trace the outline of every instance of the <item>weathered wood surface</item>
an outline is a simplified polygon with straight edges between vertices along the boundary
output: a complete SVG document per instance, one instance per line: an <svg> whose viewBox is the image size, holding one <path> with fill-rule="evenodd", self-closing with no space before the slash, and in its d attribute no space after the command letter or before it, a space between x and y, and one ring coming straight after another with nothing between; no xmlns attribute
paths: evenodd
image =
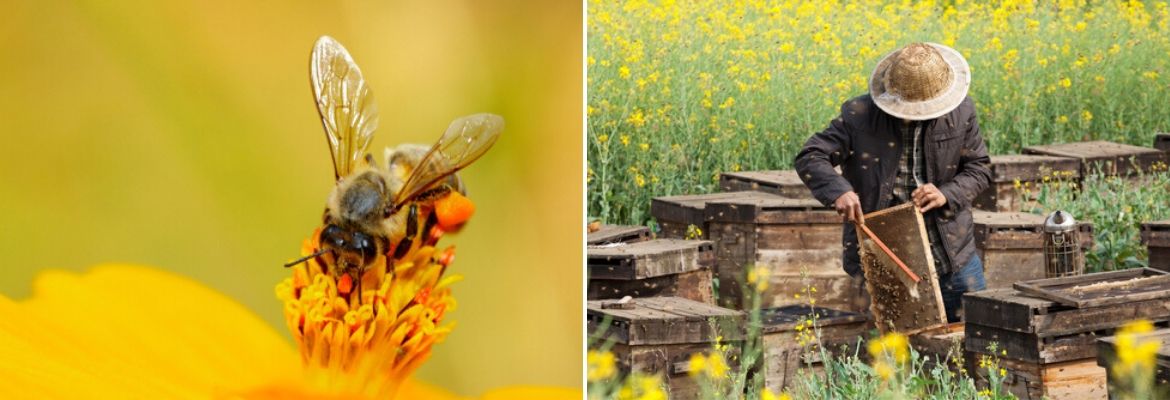
<svg viewBox="0 0 1170 400"><path fill-rule="evenodd" d="M611 339L617 343L631 345L649 345L695 343L712 343L718 335L728 341L743 340L744 313L678 297L651 297L634 299L632 308L608 308L608 304L616 304L619 300L587 300L587 313L588 331L605 339Z"/></svg>
<svg viewBox="0 0 1170 400"><path fill-rule="evenodd" d="M776 196L739 196L734 198L714 200L707 203L706 218L710 221L767 224L796 224L800 223L815 224L841 224L842 218L831 208L823 205L817 201L806 199L793 199Z"/></svg>
<svg viewBox="0 0 1170 400"><path fill-rule="evenodd" d="M1165 152L1170 151L1170 133L1156 133L1153 145L1154 148Z"/></svg>
<svg viewBox="0 0 1170 400"><path fill-rule="evenodd" d="M976 210L972 212L975 229L975 242L977 250L983 262L987 289L1010 288L1016 282L1046 278L1046 271L1043 253L1043 239L1042 227L1045 217L1037 214L1013 212L992 212ZM1083 223L1079 225L1078 239L1081 243L1082 250L1086 251L1093 246L1092 223Z"/></svg>
<svg viewBox="0 0 1170 400"><path fill-rule="evenodd" d="M992 174L992 182L998 182L1013 183L1017 180L1024 182L1031 182L1042 181L1044 177L1067 179L1073 179L1080 178L1080 162L1079 157L1064 157L1029 154L1014 154L1012 155L994 155L990 157L991 161L990 167Z"/></svg>
<svg viewBox="0 0 1170 400"><path fill-rule="evenodd" d="M841 264L841 218L833 211L812 200L740 197L735 199L714 201L707 204L710 239L716 243L717 260L716 275L719 280L719 304L736 309L743 307L743 283L748 265L763 265L769 269L769 287L762 295L762 306L771 307L799 303L792 298L806 286L801 275L804 270L808 279L807 284L818 288L825 306L851 309L852 297L836 290L848 286L849 279Z"/></svg>
<svg viewBox="0 0 1170 400"><path fill-rule="evenodd" d="M1167 159L1167 153L1153 148L1141 147L1105 141L1090 141L1048 145L1029 146L1024 148L1024 154L1036 154L1076 158L1081 160L1081 175L1086 176L1100 168L1102 172L1110 175L1127 176L1136 174L1138 170L1149 171L1150 167L1159 162L1165 163Z"/></svg>
<svg viewBox="0 0 1170 400"><path fill-rule="evenodd" d="M990 166L992 177L989 187L977 196L972 202L974 208L990 211L1020 211L1028 207L1035 206L1036 194L1025 195L1015 186L1017 182L1031 184L1035 186L1045 184L1045 178L1076 182L1080 180L1080 158L1024 154L1014 155L992 155Z"/></svg>
<svg viewBox="0 0 1170 400"><path fill-rule="evenodd" d="M1163 271L1147 268L1105 272L1075 276L1019 282L1013 285L1015 289L1021 292L1055 301L1065 305L1082 308L1129 303L1137 301L1170 298L1170 275Z"/></svg>
<svg viewBox="0 0 1170 400"><path fill-rule="evenodd" d="M714 266L715 256L713 243L699 240L665 239L656 239L647 241L625 244L616 244L586 247L589 279L621 279L625 280L642 279L686 272Z"/></svg>
<svg viewBox="0 0 1170 400"><path fill-rule="evenodd" d="M1005 388L1022 400L1062 399L1077 400L1103 400L1108 399L1106 370L1097 365L1096 359L1086 359L1043 365L1001 358L999 364L1006 372ZM968 351L965 357L968 368L980 389L988 385L988 368L978 368L980 354Z"/></svg>
<svg viewBox="0 0 1170 400"><path fill-rule="evenodd" d="M1163 220L1159 221L1147 222L1142 224L1141 233L1141 241L1147 246L1149 267L1165 271L1170 271L1170 220Z"/></svg>
<svg viewBox="0 0 1170 400"><path fill-rule="evenodd" d="M591 300L606 299L619 299L627 295L635 298L646 297L662 297L671 296L684 298L714 305L713 282L713 272L709 267L686 272L649 278L632 280L590 279L588 286L587 299Z"/></svg>
<svg viewBox="0 0 1170 400"><path fill-rule="evenodd" d="M661 237L676 238L685 238L688 226L694 225L704 231L700 238L705 239L709 238L707 231L706 207L709 203L722 200L777 199L784 198L778 195L756 191L742 191L740 192L725 192L691 195L666 196L653 198L651 204L651 213L661 228Z"/></svg>
<svg viewBox="0 0 1170 400"><path fill-rule="evenodd" d="M1165 271L1170 271L1170 220L1163 220L1142 223L1141 238L1142 243L1146 244L1148 253L1148 265L1153 268Z"/></svg>
<svg viewBox="0 0 1170 400"><path fill-rule="evenodd" d="M946 317L938 281L922 216L910 202L899 206L889 208L864 215L866 224L873 233L921 279L913 289L908 287L895 275L904 273L893 261L858 230L858 240L862 245L862 261L867 287L872 299L871 308L878 330L882 332L894 331L910 334L947 324ZM912 296L910 290L916 291L918 296Z"/></svg>
<svg viewBox="0 0 1170 400"><path fill-rule="evenodd" d="M642 226L601 225L600 230L587 233L587 245L601 245L615 243L630 243L648 240L652 237L649 228Z"/></svg>
<svg viewBox="0 0 1170 400"><path fill-rule="evenodd" d="M909 344L918 352L926 356L928 361L939 363L946 363L949 367L954 365L951 361L962 356L964 348L965 326L963 322L959 322L922 331L909 336Z"/></svg>
<svg viewBox="0 0 1170 400"><path fill-rule="evenodd" d="M761 310L761 321L763 325L764 373L765 386L775 392L780 392L794 383L797 372L803 369L808 373L818 373L823 361L819 350L808 351L797 339L797 326L803 322L803 318L816 314L816 326L820 331L819 341L811 344L823 348L830 354L853 353L862 345L861 341L872 327L869 318L862 314L819 307L810 307L806 304L765 309ZM805 325L801 329L812 329Z"/></svg>
<svg viewBox="0 0 1170 400"><path fill-rule="evenodd" d="M993 327L1017 332L1034 334L1040 337L1053 337L1115 328L1126 321L1141 319L1156 321L1170 321L1170 298L1136 301L1124 304L1086 308L1073 308L1050 300L1028 296L1012 289L995 289L964 294L963 300L964 321L969 324Z"/></svg>
<svg viewBox="0 0 1170 400"><path fill-rule="evenodd" d="M965 350L985 352L993 342L1006 353L1002 358L1042 364L1048 364L1096 357L1096 340L1111 333L1113 329L1078 333L1061 336L1042 337L1032 333L1025 333L968 323L966 327L966 335Z"/></svg>
<svg viewBox="0 0 1170 400"><path fill-rule="evenodd" d="M810 191L801 180L796 171L792 170L769 170L767 171L746 171L722 173L720 177L720 184L721 190L726 192L739 191L760 191L797 199L814 199Z"/></svg>
<svg viewBox="0 0 1170 400"><path fill-rule="evenodd" d="M1159 329L1151 332L1135 336L1137 342L1154 341L1159 343L1159 348L1155 357L1155 383L1156 387L1166 388L1170 383L1170 329ZM1116 341L1116 336L1108 336L1097 340L1097 359L1098 365L1107 369L1117 362Z"/></svg>

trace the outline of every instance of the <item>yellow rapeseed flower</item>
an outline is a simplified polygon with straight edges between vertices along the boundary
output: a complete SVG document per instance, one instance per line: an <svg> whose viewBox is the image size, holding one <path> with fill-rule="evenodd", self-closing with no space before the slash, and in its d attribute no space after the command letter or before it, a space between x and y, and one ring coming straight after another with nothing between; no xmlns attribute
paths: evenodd
<svg viewBox="0 0 1170 400"><path fill-rule="evenodd" d="M610 351L602 352L594 350L590 350L587 355L588 371L587 376L588 382L595 382L611 378L616 374L616 368L615 355Z"/></svg>
<svg viewBox="0 0 1170 400"><path fill-rule="evenodd" d="M875 359L883 357L890 357L899 364L903 364L909 360L908 340L905 336L899 333L893 332L882 336L878 339L870 341L866 346L871 356Z"/></svg>
<svg viewBox="0 0 1170 400"><path fill-rule="evenodd" d="M1116 363L1112 367L1112 371L1119 376L1127 377L1139 374L1151 374L1155 366L1156 355L1160 345L1158 341L1139 337L1140 335L1153 331L1153 324L1147 320L1138 320L1126 324L1119 329L1115 336L1115 342L1117 357Z"/></svg>

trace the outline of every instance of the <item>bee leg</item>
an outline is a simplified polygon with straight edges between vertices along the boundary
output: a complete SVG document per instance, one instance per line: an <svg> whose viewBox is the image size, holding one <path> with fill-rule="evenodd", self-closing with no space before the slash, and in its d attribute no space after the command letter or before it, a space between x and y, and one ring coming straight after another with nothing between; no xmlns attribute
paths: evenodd
<svg viewBox="0 0 1170 400"><path fill-rule="evenodd" d="M412 202L408 212L405 235L399 242L394 254L394 259L399 259L405 255L413 245L413 243L418 233L418 205Z"/></svg>
<svg viewBox="0 0 1170 400"><path fill-rule="evenodd" d="M365 160L369 166L377 168L378 164L377 166L376 160L372 154L368 153L365 156Z"/></svg>
<svg viewBox="0 0 1170 400"><path fill-rule="evenodd" d="M423 235L427 235L426 240L428 245L433 245L434 243L430 241L432 238L430 236L431 232L438 222L438 218L436 214L432 212L428 217L421 232Z"/></svg>

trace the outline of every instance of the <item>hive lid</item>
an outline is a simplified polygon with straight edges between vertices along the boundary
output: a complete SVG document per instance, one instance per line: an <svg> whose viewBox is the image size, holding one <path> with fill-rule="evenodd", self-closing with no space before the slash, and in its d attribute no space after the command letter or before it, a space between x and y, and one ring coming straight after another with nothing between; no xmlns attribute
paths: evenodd
<svg viewBox="0 0 1170 400"><path fill-rule="evenodd" d="M1074 179L1080 177L1080 166L1081 162L1079 158L1042 155L1020 154L1012 155L994 155L990 157L991 161L990 166L993 182L1012 182L1017 179L1023 181L1039 181L1045 176L1055 176L1064 179Z"/></svg>
<svg viewBox="0 0 1170 400"><path fill-rule="evenodd" d="M709 203L723 200L784 198L779 195L756 191L739 191L737 192L725 192L691 195L666 196L653 198L651 204L651 213L658 221L664 221L698 223L705 220L705 209Z"/></svg>
<svg viewBox="0 0 1170 400"><path fill-rule="evenodd" d="M712 221L742 223L773 224L800 223L818 223L841 224L844 220L833 209L825 206L816 200L776 197L774 198L740 198L712 201L707 205L706 220Z"/></svg>
<svg viewBox="0 0 1170 400"><path fill-rule="evenodd" d="M613 309L611 305L621 300L592 300L587 302L587 318L590 335L599 340L611 339L618 343L629 345L649 345L695 343L712 343L719 336L724 341L743 340L744 313L679 297L650 297L632 299L633 306L625 305Z"/></svg>
<svg viewBox="0 0 1170 400"><path fill-rule="evenodd" d="M712 242L700 240L662 239L655 239L646 241L631 243L620 243L597 246L588 246L587 251L587 263L590 279L640 279L687 272L709 267L714 263L714 247Z"/></svg>

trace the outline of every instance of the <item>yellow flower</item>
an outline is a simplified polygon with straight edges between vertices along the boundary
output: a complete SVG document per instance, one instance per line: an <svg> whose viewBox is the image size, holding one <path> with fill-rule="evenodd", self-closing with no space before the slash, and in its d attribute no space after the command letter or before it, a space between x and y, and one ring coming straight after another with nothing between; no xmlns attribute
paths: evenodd
<svg viewBox="0 0 1170 400"><path fill-rule="evenodd" d="M908 343L906 336L900 334L895 332L884 335L877 340L873 340L868 343L867 348L870 354L874 359L878 359L884 355L893 358L893 360L900 364L907 362L909 358Z"/></svg>
<svg viewBox="0 0 1170 400"><path fill-rule="evenodd" d="M761 394L761 400L792 400L791 396L785 392L782 392L778 395L774 393L768 388L764 388Z"/></svg>
<svg viewBox="0 0 1170 400"><path fill-rule="evenodd" d="M688 369L688 373L692 376L696 376L702 373L706 369L707 359L705 355L701 353L694 353L689 357Z"/></svg>
<svg viewBox="0 0 1170 400"><path fill-rule="evenodd" d="M627 66L623 65L619 68L619 76L624 79L628 79L631 75L630 69Z"/></svg>
<svg viewBox="0 0 1170 400"><path fill-rule="evenodd" d="M1064 87L1062 88L1067 88L1071 87L1072 83L1070 78L1066 77L1065 77L1058 81L1059 86Z"/></svg>
<svg viewBox="0 0 1170 400"><path fill-rule="evenodd" d="M895 371L889 364L883 361L877 361L874 365L874 370L877 375L883 380L890 380L893 376Z"/></svg>
<svg viewBox="0 0 1170 400"><path fill-rule="evenodd" d="M633 375L626 379L622 386L618 391L616 398L620 400L666 400L667 397L662 385L661 378L656 375Z"/></svg>
<svg viewBox="0 0 1170 400"><path fill-rule="evenodd" d="M1088 110L1083 110L1081 116L1083 121L1087 122L1092 120L1093 118L1093 114Z"/></svg>
<svg viewBox="0 0 1170 400"><path fill-rule="evenodd" d="M598 135L597 138L598 142L603 144L607 142L609 137L607 134L600 134L602 135Z"/></svg>
<svg viewBox="0 0 1170 400"><path fill-rule="evenodd" d="M4 349L4 362L0 367L0 398L24 398L35 392L37 398L342 398L365 398L370 395L355 377L340 377L341 381L325 381L303 368L300 358L284 338L252 312L227 297L192 280L156 268L123 264L101 264L82 274L52 270L40 274L33 283L35 296L19 303L0 295L0 349ZM578 389L534 388L516 387L484 393L484 399L517 398L581 398ZM457 399L455 395L434 386L408 379L397 388L398 398Z"/></svg>
<svg viewBox="0 0 1170 400"><path fill-rule="evenodd" d="M644 151L648 151L650 147L651 146L647 143L640 143L639 146L640 150Z"/></svg>
<svg viewBox="0 0 1170 400"><path fill-rule="evenodd" d="M763 265L758 265L748 269L747 282L749 286L755 289L758 293L762 293L767 289L771 272L767 266Z"/></svg>
<svg viewBox="0 0 1170 400"><path fill-rule="evenodd" d="M1116 362L1112 367L1112 371L1121 377L1127 377L1142 374L1152 374L1155 366L1155 358L1160 345L1158 341L1140 337L1141 335L1153 331L1153 324L1147 320L1137 320L1126 324L1119 329L1115 336L1115 344L1117 356Z"/></svg>
<svg viewBox="0 0 1170 400"><path fill-rule="evenodd" d="M620 135L620 141L623 146L628 146L630 142L630 138L628 135L622 134L624 135Z"/></svg>
<svg viewBox="0 0 1170 400"><path fill-rule="evenodd" d="M449 286L462 278L457 275L443 276L454 255L452 247L441 252L419 239L400 259L390 260L380 254L356 282L349 274L335 274L334 257L327 253L293 266L291 276L276 286L277 297L284 303L285 320L299 349L307 371L327 381L346 379L364 380L361 391L392 396L398 382L403 381L429 357L433 345L443 340L451 331L452 325L440 325L444 315L457 306ZM302 243L302 255L317 254L321 228ZM425 241L433 244L437 236Z"/></svg>
<svg viewBox="0 0 1170 400"><path fill-rule="evenodd" d="M590 350L587 355L588 371L588 381L595 382L608 379L616 374L615 357L612 352L601 352L594 350Z"/></svg>

